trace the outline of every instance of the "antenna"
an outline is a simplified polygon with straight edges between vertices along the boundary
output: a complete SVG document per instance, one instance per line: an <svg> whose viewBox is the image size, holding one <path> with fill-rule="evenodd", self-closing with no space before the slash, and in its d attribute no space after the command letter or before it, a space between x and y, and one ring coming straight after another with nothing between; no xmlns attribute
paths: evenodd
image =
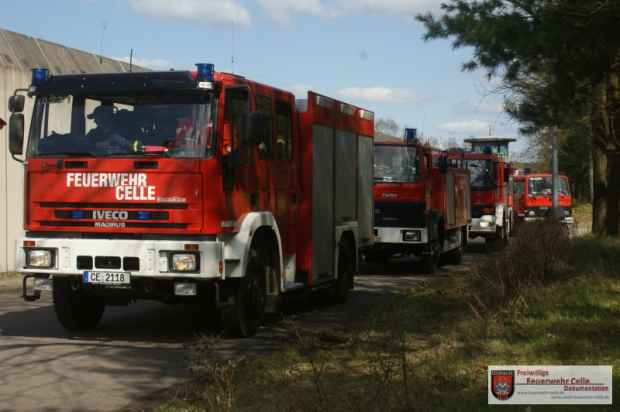
<svg viewBox="0 0 620 412"><path fill-rule="evenodd" d="M129 66L129 72L132 73L133 71L133 61L134 51L133 47L130 51Z"/></svg>
<svg viewBox="0 0 620 412"><path fill-rule="evenodd" d="M107 30L108 26L108 22L104 19L101 23L101 29L100 46L99 61L101 65L103 62L103 49L104 45L105 31Z"/></svg>
<svg viewBox="0 0 620 412"><path fill-rule="evenodd" d="M232 23L231 38L231 73L234 74L235 56L235 28L236 30L235 23L235 19L234 16L231 22Z"/></svg>

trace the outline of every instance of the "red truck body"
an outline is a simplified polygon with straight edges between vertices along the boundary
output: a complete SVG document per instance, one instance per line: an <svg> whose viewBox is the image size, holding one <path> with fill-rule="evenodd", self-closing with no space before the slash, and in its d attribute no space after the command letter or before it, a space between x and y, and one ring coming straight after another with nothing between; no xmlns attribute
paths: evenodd
<svg viewBox="0 0 620 412"><path fill-rule="evenodd" d="M506 243L511 235L514 224L514 216L512 168L508 160L509 156L509 145L517 139L489 137L491 138L471 138L464 141L471 146L468 151L454 150L449 153L451 162L455 165L469 169L471 173L471 214L472 218L469 230L471 238L482 237L487 241Z"/></svg>
<svg viewBox="0 0 620 412"><path fill-rule="evenodd" d="M552 179L552 175L548 173L535 173L533 174L519 174L514 177L514 193L516 214L518 221L532 221L542 219L548 216L552 207L552 192L553 186ZM572 210L572 199L569 181L566 176L560 175L560 191L558 194L558 200L559 206L562 210L562 222L569 224L573 223Z"/></svg>
<svg viewBox="0 0 620 412"><path fill-rule="evenodd" d="M461 167L469 169L471 178L471 222L469 231L471 238L482 237L489 241L506 241L511 234L514 220L512 186L512 173L509 165L502 156L494 153L451 151L449 154L450 160Z"/></svg>
<svg viewBox="0 0 620 412"><path fill-rule="evenodd" d="M465 169L448 168L446 155L416 141L403 143L375 143L375 180L374 189L375 211L375 244L367 256L371 259L387 259L396 254L413 254L423 257L427 271L433 271L442 255L449 254L459 261L463 249L467 242L467 227L470 219L469 206L470 201L469 174Z"/></svg>
<svg viewBox="0 0 620 412"><path fill-rule="evenodd" d="M332 286L341 300L352 286L352 277L357 269L358 250L372 243L372 165L374 113L312 92L297 104L291 93L200 65L197 72L177 72L50 76L35 72L29 95L36 98L25 169L25 238L18 241L18 269L45 289L54 288L55 304L69 314L60 320L67 328L92 327L97 321L76 325L74 308L65 309L71 293L97 297L98 307L143 298L175 302L208 297L214 301L214 310L228 313L232 327L241 335L252 335L263 313L279 295L303 289ZM30 294L24 286L24 296L30 300L38 298L39 291Z"/></svg>

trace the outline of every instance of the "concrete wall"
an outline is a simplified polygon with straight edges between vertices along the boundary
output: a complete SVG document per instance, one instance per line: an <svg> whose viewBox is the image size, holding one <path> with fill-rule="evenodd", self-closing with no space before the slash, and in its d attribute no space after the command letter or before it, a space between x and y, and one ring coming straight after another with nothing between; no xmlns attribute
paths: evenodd
<svg viewBox="0 0 620 412"><path fill-rule="evenodd" d="M8 123L10 115L7 105L8 99L17 88L26 88L30 85L31 69L37 67L47 67L54 74L129 72L128 64L27 36L0 29L0 117ZM12 159L8 152L8 125L0 133L0 273L15 270L15 242L23 235L23 166ZM31 99L27 99L25 115L27 129L29 124L33 103ZM134 65L134 71L145 70Z"/></svg>

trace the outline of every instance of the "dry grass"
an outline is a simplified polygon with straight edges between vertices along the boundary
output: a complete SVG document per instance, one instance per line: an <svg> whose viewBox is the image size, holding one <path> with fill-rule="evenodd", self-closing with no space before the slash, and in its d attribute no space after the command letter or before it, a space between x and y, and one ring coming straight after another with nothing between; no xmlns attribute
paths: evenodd
<svg viewBox="0 0 620 412"><path fill-rule="evenodd" d="M288 324L292 343L266 356L225 361L216 356L217 339L206 338L192 351L192 365L197 380L160 408L158 412L201 411L366 411L491 410L486 404L486 367L491 364L609 364L614 366L617 380L620 376L620 348L617 344L620 333L620 241L588 237L569 241L551 224L529 226L506 254L483 266L472 276L459 275L425 284L396 298L390 303L376 307L366 324L343 335L302 330L294 323ZM606 408L579 407L572 410L602 411Z"/></svg>

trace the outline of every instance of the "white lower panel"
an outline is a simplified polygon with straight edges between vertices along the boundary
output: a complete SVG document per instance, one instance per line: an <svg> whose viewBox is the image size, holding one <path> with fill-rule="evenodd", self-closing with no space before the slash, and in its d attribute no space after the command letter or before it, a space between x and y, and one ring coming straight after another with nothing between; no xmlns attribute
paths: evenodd
<svg viewBox="0 0 620 412"><path fill-rule="evenodd" d="M428 243L428 232L426 228L393 228L375 227L376 234L375 239L375 243L391 243L414 244L424 244ZM420 241L403 241L403 231L420 231Z"/></svg>
<svg viewBox="0 0 620 412"><path fill-rule="evenodd" d="M140 259L140 271L130 272L133 277L144 276L202 278L213 278L220 277L219 267L222 256L222 245L216 241L164 241L85 239L20 239L17 243L17 270L22 273L36 273L74 275L82 275L84 271L77 268L77 256L90 256L94 258L98 256L126 257L136 257ZM177 251L182 253L186 244L198 245L200 256L200 273L198 274L160 272L159 263L160 251ZM36 248L52 249L56 251L55 267L51 269L26 269L25 252L22 246L24 240L36 241Z"/></svg>
<svg viewBox="0 0 620 412"><path fill-rule="evenodd" d="M483 221L479 218L475 218L471 220L470 228L470 232L475 233L496 234L496 224L485 221Z"/></svg>

